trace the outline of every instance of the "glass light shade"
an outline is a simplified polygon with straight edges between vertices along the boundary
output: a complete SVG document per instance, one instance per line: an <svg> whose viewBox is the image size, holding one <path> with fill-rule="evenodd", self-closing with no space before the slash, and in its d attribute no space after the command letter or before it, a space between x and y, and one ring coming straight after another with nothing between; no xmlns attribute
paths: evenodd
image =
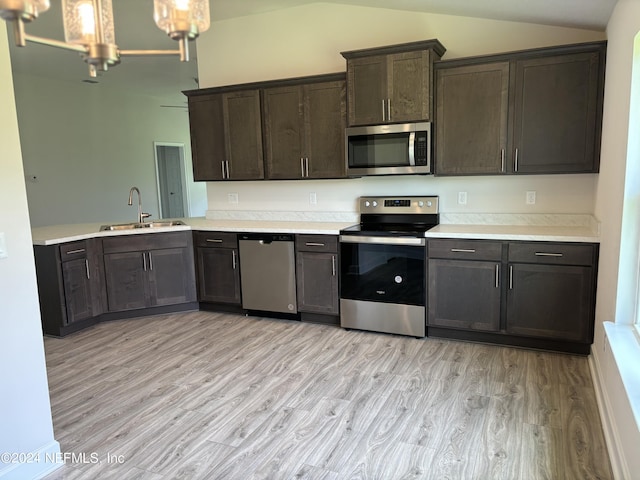
<svg viewBox="0 0 640 480"><path fill-rule="evenodd" d="M208 0L154 0L154 19L158 28L166 32L170 37L175 39L186 38L194 39L201 33L209 29L210 25L210 13Z"/></svg>
<svg viewBox="0 0 640 480"><path fill-rule="evenodd" d="M62 0L65 39L69 43L84 45L99 44L104 44L115 45L114 23L113 19L112 0ZM97 6L101 3L101 9L97 12Z"/></svg>
<svg viewBox="0 0 640 480"><path fill-rule="evenodd" d="M47 11L50 7L50 0L0 0L0 17L9 20L20 18L25 21L30 21L36 18L41 13Z"/></svg>

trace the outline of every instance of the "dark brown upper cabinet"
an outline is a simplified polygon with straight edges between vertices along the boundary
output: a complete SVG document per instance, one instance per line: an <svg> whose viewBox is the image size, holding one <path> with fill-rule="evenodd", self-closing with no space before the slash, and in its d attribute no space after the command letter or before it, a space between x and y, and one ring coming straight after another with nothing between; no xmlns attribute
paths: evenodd
<svg viewBox="0 0 640 480"><path fill-rule="evenodd" d="M435 66L436 97L435 175L594 173L599 170L599 164L606 42L591 43L540 49L490 56L439 62Z"/></svg>
<svg viewBox="0 0 640 480"><path fill-rule="evenodd" d="M346 82L343 74L339 74L283 81L284 85L276 85L263 90L263 117L266 171L268 179L342 178L346 176L344 156L344 130L346 126Z"/></svg>
<svg viewBox="0 0 640 480"><path fill-rule="evenodd" d="M194 180L199 181L234 180L256 180L264 178L264 174L260 104L260 92L257 88L249 90L213 92L207 94L205 90L186 92L188 99L193 162Z"/></svg>
<svg viewBox="0 0 640 480"><path fill-rule="evenodd" d="M446 50L437 39L377 48L342 52L342 56L347 60L348 120L349 126L418 121L430 121L433 115L432 94L432 69L434 61L439 60Z"/></svg>

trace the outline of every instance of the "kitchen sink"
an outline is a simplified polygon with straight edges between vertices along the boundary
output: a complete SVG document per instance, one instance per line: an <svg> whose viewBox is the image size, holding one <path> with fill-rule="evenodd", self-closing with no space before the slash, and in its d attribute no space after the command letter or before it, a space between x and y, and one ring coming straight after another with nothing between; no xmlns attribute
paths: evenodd
<svg viewBox="0 0 640 480"><path fill-rule="evenodd" d="M157 221L141 223L129 223L121 224L103 225L100 227L100 231L112 231L125 230L145 228L158 228L163 227L182 226L186 225L183 221L178 220L174 221Z"/></svg>

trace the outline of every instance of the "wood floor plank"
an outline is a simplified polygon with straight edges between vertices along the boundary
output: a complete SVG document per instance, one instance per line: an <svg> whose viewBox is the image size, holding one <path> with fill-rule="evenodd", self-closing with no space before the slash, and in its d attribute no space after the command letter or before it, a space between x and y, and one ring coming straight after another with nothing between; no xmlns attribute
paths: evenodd
<svg viewBox="0 0 640 480"><path fill-rule="evenodd" d="M347 331L336 327L269 318L205 312L187 312L103 323L65 338L44 338L55 436L64 452L95 452L104 460L109 454L125 460L121 463L82 464L70 462L46 480L89 480L106 478L239 480L256 479L440 479L463 480L612 479L611 472L587 361L584 357L428 338L420 339L369 332Z"/></svg>

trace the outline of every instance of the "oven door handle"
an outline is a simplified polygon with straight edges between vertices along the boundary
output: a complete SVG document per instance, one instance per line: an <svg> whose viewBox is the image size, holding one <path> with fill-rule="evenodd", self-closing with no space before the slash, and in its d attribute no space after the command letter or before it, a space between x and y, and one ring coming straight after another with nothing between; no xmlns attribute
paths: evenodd
<svg viewBox="0 0 640 480"><path fill-rule="evenodd" d="M341 235L339 238L342 243L372 244L404 245L413 246L426 246L426 239L414 237L386 237Z"/></svg>

